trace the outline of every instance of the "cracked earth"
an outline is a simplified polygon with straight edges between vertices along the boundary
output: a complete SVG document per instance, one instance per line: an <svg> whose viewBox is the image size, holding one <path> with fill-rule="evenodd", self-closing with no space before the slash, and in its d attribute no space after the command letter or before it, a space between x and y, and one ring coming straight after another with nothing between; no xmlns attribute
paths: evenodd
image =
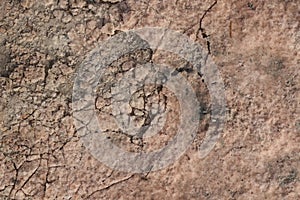
<svg viewBox="0 0 300 200"><path fill-rule="evenodd" d="M203 1L189 0L164 1L156 0L144 1L122 0L51 0L47 1L19 0L2 1L0 5L0 193L0 199L273 199L300 199L300 63L300 6L297 0L240 1L234 0ZM146 85L135 92L127 106L121 110L130 116L129 120L136 128L160 125L161 129L157 135L136 135L120 131L110 118L121 116L113 107L110 88L120 79L130 75L134 68L147 62L167 64L189 81L196 93L203 115L200 121L197 136L186 152L175 163L164 169L141 174L135 174L114 170L98 161L82 143L74 124L72 105L72 91L76 73L87 54L105 40L118 33L147 26L168 28L184 34L204 48L217 65L225 85L225 92L227 104L226 119L224 130L215 147L206 158L200 159L198 155L198 148L205 136L210 116L210 98L204 81L185 60L166 52L138 51L122 57L110 65L102 83L98 85L95 107L99 121L103 122L106 136L116 145L131 152L146 152L163 147L175 134L179 116L178 101L172 92L159 85Z"/></svg>

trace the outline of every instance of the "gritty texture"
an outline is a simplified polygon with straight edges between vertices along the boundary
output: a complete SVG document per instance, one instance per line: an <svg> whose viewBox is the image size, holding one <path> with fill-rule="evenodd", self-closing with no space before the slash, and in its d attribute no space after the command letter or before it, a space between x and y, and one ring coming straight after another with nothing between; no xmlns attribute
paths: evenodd
<svg viewBox="0 0 300 200"><path fill-rule="evenodd" d="M158 83L148 84L144 84L133 93L128 103L123 106L113 97L119 93L112 92L113 88L118 87L119 82L125 77L125 81L135 76L137 80L144 82L149 74L142 70L139 66L148 62L159 64L166 64L171 67L173 76L180 74L189 81L192 86L194 92L198 94L197 99L200 105L201 111L201 122L198 128L200 130L195 139L200 141L199 135L202 137L209 118L209 96L208 91L201 77L193 66L183 59L173 54L161 51L152 52L151 48L126 54L113 63L106 69L96 90L96 100L95 105L100 123L99 124L100 128L109 139L116 145L125 149L130 152L147 152L159 149L165 147L169 140L176 135L176 132L180 123L180 109L182 109L175 94L166 87ZM120 122L126 123L122 131ZM144 127L146 129L134 134L134 133ZM122 117L123 115L130 117L126 118ZM119 122L113 119L119 119ZM151 137L156 134L157 133L156 137Z"/></svg>
<svg viewBox="0 0 300 200"><path fill-rule="evenodd" d="M233 0L205 1L187 0L165 1L155 0L145 1L123 0L51 0L47 1L19 0L1 1L0 6L0 185L0 199L257 199L300 199L300 69L300 26L300 6L298 0L275 0L259 1ZM223 133L213 151L203 159L198 158L198 147L205 132L209 115L209 97L205 85L197 74L189 76L187 71L182 69L176 70L188 78L198 90L198 96L207 115L201 121L198 136L184 155L172 165L162 170L145 174L133 174L112 170L93 157L81 142L74 125L72 115L72 89L76 72L86 55L102 41L120 32L146 26L155 26L167 28L186 34L192 40L203 46L217 65L224 81L227 104L227 119ZM122 134L113 135L109 126L108 132L117 145L122 145L130 151L150 150L159 147L168 137L161 133L160 141L146 141L122 139ZM156 87L146 88L153 101L167 105L169 109L176 106L176 98L170 98L169 103L160 99L167 95L172 97L167 89L161 90ZM139 123L145 123L147 110L139 109L146 103L138 99L145 94L137 93L133 98L131 108L135 116L140 116ZM125 71L136 65L139 55L120 63L116 62L110 67L120 68ZM176 61L174 54L169 57L163 53L151 56L154 63L166 59L165 63ZM100 94L95 104L101 118L103 107L111 103ZM167 120L166 128L176 126L176 117L180 113L169 113L175 121ZM150 58L145 53L141 58L145 61Z"/></svg>

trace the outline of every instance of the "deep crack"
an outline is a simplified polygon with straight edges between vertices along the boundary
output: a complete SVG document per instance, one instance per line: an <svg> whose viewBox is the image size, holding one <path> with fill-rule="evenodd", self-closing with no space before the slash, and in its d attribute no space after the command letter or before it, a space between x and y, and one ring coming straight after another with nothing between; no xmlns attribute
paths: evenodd
<svg viewBox="0 0 300 200"><path fill-rule="evenodd" d="M212 4L211 4L209 8L206 10L205 11L199 20L199 28L198 28L196 33L196 37L197 39L200 32L202 37L202 38L206 40L208 52L208 54L211 54L211 51L209 37L211 35L208 35L203 27L203 25L202 24L204 19L208 12L209 13L217 3L217 0Z"/></svg>

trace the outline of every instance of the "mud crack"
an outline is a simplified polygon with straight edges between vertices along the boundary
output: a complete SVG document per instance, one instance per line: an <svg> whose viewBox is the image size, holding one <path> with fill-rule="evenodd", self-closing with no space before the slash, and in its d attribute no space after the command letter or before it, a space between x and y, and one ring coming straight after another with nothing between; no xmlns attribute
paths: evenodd
<svg viewBox="0 0 300 200"><path fill-rule="evenodd" d="M206 10L205 11L199 20L199 27L196 33L196 36L198 40L198 36L201 31L201 34L202 38L206 40L206 41L208 52L209 55L211 53L210 44L209 37L210 35L206 33L205 29L203 27L203 21L206 16L213 8L217 3L217 1L214 2L214 3L210 5L210 7Z"/></svg>

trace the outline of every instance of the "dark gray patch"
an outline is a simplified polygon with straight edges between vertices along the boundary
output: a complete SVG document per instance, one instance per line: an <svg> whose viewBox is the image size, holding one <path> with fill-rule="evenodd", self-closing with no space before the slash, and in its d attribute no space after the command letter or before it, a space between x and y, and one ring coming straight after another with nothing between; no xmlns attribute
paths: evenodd
<svg viewBox="0 0 300 200"><path fill-rule="evenodd" d="M10 55L10 51L6 49L4 48L6 47L0 47L0 77L9 77L11 73L12 73L14 69L14 64L13 66L10 62L11 60Z"/></svg>
<svg viewBox="0 0 300 200"><path fill-rule="evenodd" d="M281 178L280 186L284 186L289 184L293 182L297 179L298 172L295 170L291 170L289 174L288 175Z"/></svg>

